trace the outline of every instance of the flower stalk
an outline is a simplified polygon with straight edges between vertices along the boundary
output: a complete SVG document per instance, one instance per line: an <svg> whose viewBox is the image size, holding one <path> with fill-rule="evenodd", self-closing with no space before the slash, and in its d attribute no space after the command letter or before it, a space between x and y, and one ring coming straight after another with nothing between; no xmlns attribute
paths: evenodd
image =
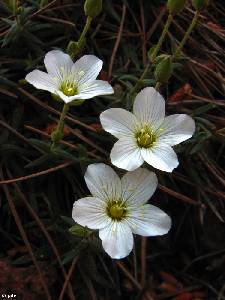
<svg viewBox="0 0 225 300"><path fill-rule="evenodd" d="M90 27L92 21L92 17L88 16L87 16L85 25L80 37L77 43L78 50L79 49L81 49L83 45L83 42Z"/></svg>
<svg viewBox="0 0 225 300"><path fill-rule="evenodd" d="M88 16L87 16L85 25L78 41L77 42L71 41L69 43L67 47L67 51L66 51L71 57L73 59L82 51L85 46L86 42L86 35L90 27L92 19L92 17Z"/></svg>
<svg viewBox="0 0 225 300"><path fill-rule="evenodd" d="M181 55L181 52L185 44L190 36L191 33L195 27L197 23L200 12L199 10L196 10L193 18L191 23L186 32L182 40L178 46L174 54L171 58L171 62L172 62ZM160 87L163 82L164 81L162 81L158 79L156 83L155 89L159 91ZM172 70L171 71L172 73Z"/></svg>
<svg viewBox="0 0 225 300"><path fill-rule="evenodd" d="M152 54L151 55L151 61L154 62L157 56L157 55L161 48L163 42L165 38L171 24L173 20L173 15L171 14L169 14L164 28L157 44ZM131 91L131 95L134 95L135 93L138 89L142 81L143 81L147 74L150 66L150 62L149 60L141 76Z"/></svg>
<svg viewBox="0 0 225 300"><path fill-rule="evenodd" d="M173 57L174 59L178 57L180 56L178 55L180 55L183 48L183 47L188 39L190 35L197 23L200 12L199 10L196 10L193 18L191 23L184 36L182 40L178 46L178 47L175 52Z"/></svg>
<svg viewBox="0 0 225 300"><path fill-rule="evenodd" d="M59 121L56 129L51 135L52 142L51 149L53 151L59 142L63 137L64 127L65 121L64 123L65 117L66 115L69 110L69 104L67 103L65 103L63 107L62 113L61 113Z"/></svg>
<svg viewBox="0 0 225 300"><path fill-rule="evenodd" d="M171 24L173 20L173 15L171 14L169 14L164 28L159 40L151 56L151 60L154 62L160 49L161 49L162 44L165 38Z"/></svg>

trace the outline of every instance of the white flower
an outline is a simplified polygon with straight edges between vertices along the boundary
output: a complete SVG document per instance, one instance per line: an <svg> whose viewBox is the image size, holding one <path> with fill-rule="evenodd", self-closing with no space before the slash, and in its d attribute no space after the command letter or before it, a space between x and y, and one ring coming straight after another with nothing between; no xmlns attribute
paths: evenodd
<svg viewBox="0 0 225 300"><path fill-rule="evenodd" d="M111 162L116 166L130 171L134 170L142 165L144 161L156 168L165 171L170 172L179 165L176 153L172 150L172 146L176 145L190 138L193 134L195 130L195 122L191 117L185 114L176 114L165 117L165 101L161 95L152 87L147 87L140 92L136 97L133 107L133 114L125 109L117 108L112 108L101 113L100 118L101 123L104 129L119 139L114 145L111 152Z"/></svg>
<svg viewBox="0 0 225 300"><path fill-rule="evenodd" d="M102 67L103 62L94 55L86 55L82 57L74 63L71 59L69 55L58 50L54 50L47 53L44 60L44 63L47 70L47 73L38 70L34 70L26 76L26 80L38 89L46 90L57 95L66 103L70 102L77 99L87 99L92 98L98 95L104 95L111 94L114 92L112 87L108 82L96 79Z"/></svg>
<svg viewBox="0 0 225 300"><path fill-rule="evenodd" d="M80 225L99 230L99 236L102 241L103 249L113 258L119 259L128 255L133 247L133 237L132 233L144 236L153 236L166 234L169 230L171 226L171 218L160 209L152 205L146 203L156 190L157 184L157 178L155 174L142 167L132 172L128 172L120 179L113 169L103 163L95 164L89 165L85 175L85 181L92 195L91 197L82 198L74 203L72 215L74 220Z"/></svg>

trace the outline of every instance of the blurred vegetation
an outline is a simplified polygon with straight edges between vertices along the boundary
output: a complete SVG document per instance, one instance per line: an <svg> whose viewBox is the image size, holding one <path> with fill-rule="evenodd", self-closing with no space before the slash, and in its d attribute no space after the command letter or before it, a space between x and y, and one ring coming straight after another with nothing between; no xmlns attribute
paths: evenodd
<svg viewBox="0 0 225 300"><path fill-rule="evenodd" d="M44 71L43 60L45 53L54 48L66 49L69 41L78 39L85 23L83 2L74 0L36 0L18 1L9 0L0 2L0 98L0 181L8 183L0 185L0 266L0 293L12 292L17 295L17 299L114 299L219 299L225 299L225 225L225 195L224 191L225 181L224 160L225 130L224 103L225 85L224 69L225 63L225 31L224 27L225 11L223 0L214 0L207 10L202 11L196 28L184 48L182 56L175 64L173 74L168 84L161 86L160 90L167 100L167 113L188 113L196 120L197 128L194 138L176 148L181 165L170 175L156 170L160 185L152 200L153 204L162 207L173 219L173 228L167 236L147 239L136 236L135 250L129 257L121 261L112 261L103 251L97 235L72 227L71 211L73 202L89 193L82 178L87 165L97 161L107 161L114 139L102 130L99 121L99 113L110 107L131 108L132 100L128 95L142 73L147 61L147 52L158 41L168 13L163 0L147 1L115 1L105 0L102 13L92 22L84 53L94 54L105 62L100 77L104 80L110 80L115 90L115 95L85 101L81 106L73 106L66 119L65 136L57 153L52 154L49 149L51 133L54 129L63 105L53 99L49 93L35 89L24 81L25 75L36 67ZM195 13L189 2L186 9L174 19L160 53L171 53L182 38ZM140 88L155 84L152 69L141 83Z"/></svg>

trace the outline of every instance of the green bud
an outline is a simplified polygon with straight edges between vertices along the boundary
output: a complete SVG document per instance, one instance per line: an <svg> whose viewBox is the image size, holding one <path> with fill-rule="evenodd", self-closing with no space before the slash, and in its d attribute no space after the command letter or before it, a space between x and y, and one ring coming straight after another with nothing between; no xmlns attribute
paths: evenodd
<svg viewBox="0 0 225 300"><path fill-rule="evenodd" d="M168 11L169 9L170 14L174 15L178 14L183 10L185 6L186 0L168 0L167 5Z"/></svg>
<svg viewBox="0 0 225 300"><path fill-rule="evenodd" d="M102 10L102 0L86 0L84 6L85 15L90 17L93 18L100 14L100 13Z"/></svg>
<svg viewBox="0 0 225 300"><path fill-rule="evenodd" d="M70 228L69 229L70 233L78 237L86 237L92 233L93 232L86 227L84 227L78 224L76 224L74 225Z"/></svg>
<svg viewBox="0 0 225 300"><path fill-rule="evenodd" d="M200 10L206 8L209 4L209 0L192 0L192 4L193 6L196 10Z"/></svg>
<svg viewBox="0 0 225 300"><path fill-rule="evenodd" d="M171 56L168 55L161 60L160 61L157 65L154 73L156 81L162 83L167 83L172 74L172 60Z"/></svg>
<svg viewBox="0 0 225 300"><path fill-rule="evenodd" d="M83 50L86 43L86 39L84 36L80 41L80 43L74 41L70 41L67 47L67 48L66 52L70 55L72 59L77 56L78 56L79 53Z"/></svg>
<svg viewBox="0 0 225 300"><path fill-rule="evenodd" d="M25 79L21 79L17 82L21 85L25 85L29 83L25 80Z"/></svg>

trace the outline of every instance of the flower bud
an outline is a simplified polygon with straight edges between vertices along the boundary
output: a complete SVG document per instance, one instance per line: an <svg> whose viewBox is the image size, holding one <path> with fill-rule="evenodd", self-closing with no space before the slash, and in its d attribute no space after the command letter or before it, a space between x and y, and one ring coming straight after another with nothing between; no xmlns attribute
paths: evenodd
<svg viewBox="0 0 225 300"><path fill-rule="evenodd" d="M167 5L168 11L169 9L170 14L174 15L178 14L183 10L185 6L186 0L168 0Z"/></svg>
<svg viewBox="0 0 225 300"><path fill-rule="evenodd" d="M85 237L91 234L93 232L86 227L84 227L78 224L73 225L71 228L69 228L70 233L78 237Z"/></svg>
<svg viewBox="0 0 225 300"><path fill-rule="evenodd" d="M90 17L93 18L100 14L100 13L102 9L102 0L86 0L84 6L85 15Z"/></svg>
<svg viewBox="0 0 225 300"><path fill-rule="evenodd" d="M162 59L160 61L157 65L154 73L156 81L162 83L167 83L172 74L172 60L171 56L167 55Z"/></svg>
<svg viewBox="0 0 225 300"><path fill-rule="evenodd" d="M207 7L209 4L209 0L192 0L192 4L193 6L196 10L200 10Z"/></svg>
<svg viewBox="0 0 225 300"><path fill-rule="evenodd" d="M86 43L86 39L84 36L80 41L80 43L74 41L70 41L67 47L67 50L66 51L71 57L73 59L81 52L82 52Z"/></svg>

